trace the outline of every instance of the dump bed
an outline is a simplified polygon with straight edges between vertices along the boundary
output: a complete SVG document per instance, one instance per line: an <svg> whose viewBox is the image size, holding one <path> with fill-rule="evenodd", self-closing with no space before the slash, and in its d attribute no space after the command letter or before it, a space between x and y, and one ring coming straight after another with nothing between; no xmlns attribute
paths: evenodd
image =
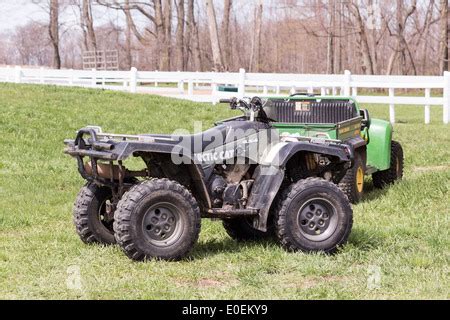
<svg viewBox="0 0 450 320"><path fill-rule="evenodd" d="M354 100L349 98L311 97L290 97L285 99L275 98L270 99L264 106L264 111L271 122L272 126L279 130L280 134L285 134L332 139L344 141L360 135L362 118L359 114L359 111Z"/></svg>

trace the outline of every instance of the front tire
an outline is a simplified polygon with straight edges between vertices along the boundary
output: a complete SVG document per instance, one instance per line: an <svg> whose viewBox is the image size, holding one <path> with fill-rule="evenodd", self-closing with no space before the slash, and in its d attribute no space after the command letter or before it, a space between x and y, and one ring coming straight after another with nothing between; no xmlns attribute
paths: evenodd
<svg viewBox="0 0 450 320"><path fill-rule="evenodd" d="M403 175L404 161L403 149L400 143L396 141L391 141L391 151L390 168L386 170L382 171L376 172L372 174L373 184L376 188L383 188L389 185L393 184L397 181L402 179Z"/></svg>
<svg viewBox="0 0 450 320"><path fill-rule="evenodd" d="M353 214L351 206L347 198L341 190L334 184L318 178L309 178L293 184L287 189L278 205L276 216L275 223L276 234L282 246L289 251L299 251L311 252L320 251L328 253L334 253L341 245L345 244L351 231L353 220Z"/></svg>
<svg viewBox="0 0 450 320"><path fill-rule="evenodd" d="M348 198L351 203L355 204L361 201L363 196L364 182L366 156L365 150L360 150L355 153L354 163L352 168L348 169L345 175L340 182L338 186L345 194Z"/></svg>
<svg viewBox="0 0 450 320"><path fill-rule="evenodd" d="M82 241L87 244L96 243L107 244L107 245L116 243L113 230L113 215L106 212L106 202L112 199L112 192L110 188L96 185L95 183L87 183L80 191L74 204L73 219L77 233Z"/></svg>
<svg viewBox="0 0 450 320"><path fill-rule="evenodd" d="M187 256L198 239L200 231L200 212L199 207L195 199L187 189L176 182L166 179L152 179L133 186L123 197L119 202L114 218L114 229L117 242L128 257L134 260L140 261L155 258L166 260L179 260Z"/></svg>

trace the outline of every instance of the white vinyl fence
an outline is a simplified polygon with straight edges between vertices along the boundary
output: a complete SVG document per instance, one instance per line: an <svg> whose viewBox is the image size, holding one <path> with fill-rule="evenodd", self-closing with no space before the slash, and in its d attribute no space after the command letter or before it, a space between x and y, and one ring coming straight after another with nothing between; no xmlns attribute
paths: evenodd
<svg viewBox="0 0 450 320"><path fill-rule="evenodd" d="M39 68L35 69L31 68L13 67L0 67L0 82L33 83L100 88L114 90L128 91L132 93L151 93L196 101L217 103L220 98L235 96L240 97L256 95L263 96L281 96L300 91L325 95L334 95L353 96L359 103L382 104L389 104L390 122L395 123L395 105L413 105L424 106L424 113L425 123L430 123L430 106L436 105L443 106L443 122L448 125L450 118L450 72L445 72L443 76L379 76L353 75L348 71L341 75L283 74L255 73L248 73L243 69L236 73L196 72L178 72L138 71L135 67L128 71L70 70L59 70ZM358 88L365 89L387 89L389 95L358 95ZM413 96L395 95L402 89L419 89L424 90L424 96ZM237 92L225 92L221 90L223 86L237 87ZM431 89L437 89L444 94L439 97L431 97Z"/></svg>

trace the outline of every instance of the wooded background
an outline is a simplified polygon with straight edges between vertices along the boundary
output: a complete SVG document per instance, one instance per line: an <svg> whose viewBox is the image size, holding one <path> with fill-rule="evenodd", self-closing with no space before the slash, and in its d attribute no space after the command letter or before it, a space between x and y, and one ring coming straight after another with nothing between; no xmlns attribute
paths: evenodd
<svg viewBox="0 0 450 320"><path fill-rule="evenodd" d="M82 55L84 51L105 50L118 50L120 69L127 70L133 66L140 70L205 71L233 71L244 68L252 72L342 73L346 68L355 74L439 75L449 68L449 49L450 17L448 9L448 0L394 0L256 0L252 1L232 0L101 0L43 0L29 2L47 15L46 21L32 21L0 36L0 64L48 66L55 68L82 68ZM112 13L110 21L100 23L95 19L99 12Z"/></svg>

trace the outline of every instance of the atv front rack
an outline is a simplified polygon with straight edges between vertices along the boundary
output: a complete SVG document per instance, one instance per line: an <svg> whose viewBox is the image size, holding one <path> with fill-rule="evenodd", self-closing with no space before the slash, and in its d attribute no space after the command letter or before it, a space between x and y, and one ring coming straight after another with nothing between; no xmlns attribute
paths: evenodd
<svg viewBox="0 0 450 320"><path fill-rule="evenodd" d="M126 178L134 175L145 175L145 172L133 172L129 171L122 165L122 161L117 159L120 157L120 142L128 142L132 141L152 143L156 139L143 135L127 135L103 133L100 127L86 127L78 130L75 140L65 140L66 148L63 152L76 158L80 175L85 179L89 181L94 181L104 185L116 186L118 180L120 187L127 184ZM103 177L99 174L99 160L108 162L110 171L107 178ZM89 161L85 165L84 157L89 157ZM114 165L114 160L118 160L118 164ZM90 172L86 168L88 167Z"/></svg>

